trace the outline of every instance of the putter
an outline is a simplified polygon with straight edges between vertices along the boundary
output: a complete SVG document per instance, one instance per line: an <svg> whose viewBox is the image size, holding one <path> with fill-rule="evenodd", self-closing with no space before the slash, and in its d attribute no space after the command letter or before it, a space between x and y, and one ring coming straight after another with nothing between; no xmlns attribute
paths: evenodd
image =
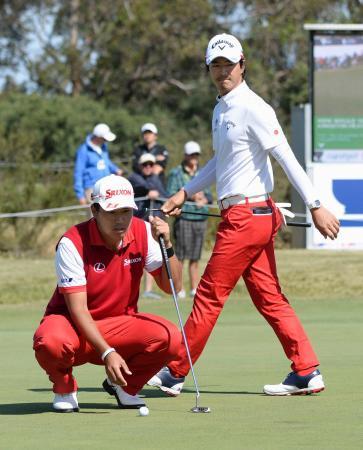
<svg viewBox="0 0 363 450"><path fill-rule="evenodd" d="M164 239L160 234L159 239L158 237L163 259L166 269L170 285L172 291L172 295L177 313L179 323L187 354L188 359L191 371L196 393L195 407L191 408L191 412L196 413L211 413L211 408L204 406L199 406L200 393L194 370L193 365L191 358L189 347L183 326L183 324L178 304L177 297L173 281L171 274L170 262L167 254Z"/></svg>
<svg viewBox="0 0 363 450"><path fill-rule="evenodd" d="M286 225L291 226L299 227L303 227L307 228L311 227L311 223L307 222L290 221L286 221ZM182 209L181 213L189 214L194 215L199 215L204 216L221 218L220 214L206 213L183 211ZM145 214L149 212L153 212L157 211L160 212L164 212L160 209L156 208L146 208L145 210Z"/></svg>

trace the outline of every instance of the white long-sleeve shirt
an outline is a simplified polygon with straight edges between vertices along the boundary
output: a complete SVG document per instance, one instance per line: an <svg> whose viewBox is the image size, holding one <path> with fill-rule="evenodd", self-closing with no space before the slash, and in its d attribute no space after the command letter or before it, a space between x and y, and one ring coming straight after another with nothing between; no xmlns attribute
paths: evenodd
<svg viewBox="0 0 363 450"><path fill-rule="evenodd" d="M285 172L289 180L299 193L306 204L311 203L319 198L314 189L308 177L298 162L289 145L273 110L267 103L247 86L246 81L224 96L219 98L213 114L212 124L214 157L204 166L196 177L185 185L186 193L190 196L204 189L212 184L216 183L217 196L219 200L233 195L242 194L247 197L257 196L272 192L274 187L273 173L269 154L273 155Z"/></svg>

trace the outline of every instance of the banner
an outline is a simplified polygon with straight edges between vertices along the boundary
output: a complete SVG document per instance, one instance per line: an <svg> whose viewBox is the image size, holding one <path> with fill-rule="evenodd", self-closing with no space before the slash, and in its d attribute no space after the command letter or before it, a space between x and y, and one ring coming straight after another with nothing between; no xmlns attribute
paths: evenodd
<svg viewBox="0 0 363 450"><path fill-rule="evenodd" d="M313 227L307 231L307 248L347 249L363 249L363 164L354 163L356 164L313 164L309 169L309 174L324 206L325 206L339 218L341 225L341 229L337 240L332 241L329 239L325 240L323 236Z"/></svg>
<svg viewBox="0 0 363 450"><path fill-rule="evenodd" d="M313 73L313 162L363 162L363 37L362 33L322 34L317 32L313 37L313 60L314 64Z"/></svg>

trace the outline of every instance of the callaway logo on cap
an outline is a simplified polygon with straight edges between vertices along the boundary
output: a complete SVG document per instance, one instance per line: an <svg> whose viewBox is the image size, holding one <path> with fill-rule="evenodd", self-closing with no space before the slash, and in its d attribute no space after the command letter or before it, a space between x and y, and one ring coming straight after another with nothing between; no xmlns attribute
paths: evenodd
<svg viewBox="0 0 363 450"><path fill-rule="evenodd" d="M206 64L208 65L215 59L219 57L223 57L234 63L239 62L243 57L243 51L242 47L240 43L234 36L227 34L223 33L215 36L210 40L207 48L206 57Z"/></svg>
<svg viewBox="0 0 363 450"><path fill-rule="evenodd" d="M134 193L132 185L126 178L112 174L102 178L95 183L91 197L91 204L98 203L106 211L111 211L120 208L130 208L137 209L134 199Z"/></svg>

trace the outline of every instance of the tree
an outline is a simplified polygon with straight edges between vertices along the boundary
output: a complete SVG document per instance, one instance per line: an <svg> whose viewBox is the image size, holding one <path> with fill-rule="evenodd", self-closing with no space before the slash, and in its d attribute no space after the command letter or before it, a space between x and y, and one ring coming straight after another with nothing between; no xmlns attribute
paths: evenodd
<svg viewBox="0 0 363 450"><path fill-rule="evenodd" d="M161 0L110 0L82 2L78 0L63 2L56 0L39 0L32 2L6 2L0 11L12 11L4 18L10 31L11 18L16 14L19 26L18 41L9 31L3 35L14 52L18 50L17 58L25 63L38 92L78 95L82 92L95 98L105 99L109 102L136 105L157 101L161 98L164 103L175 92L186 94L195 88L200 76L200 64L208 38L215 25L213 12L208 0L196 0L191 3L180 0L169 2ZM38 49L34 55L27 54L26 46L32 39L37 43Z"/></svg>
<svg viewBox="0 0 363 450"><path fill-rule="evenodd" d="M303 28L303 23L318 23L361 22L363 18L362 0L322 0L318 2L314 0L246 0L242 2L219 1L214 2L219 8L233 5L228 10L228 17L224 17L224 22L227 27L236 31L242 39L247 61L247 67L248 81L259 94L277 108L284 123L288 123L291 104L305 103L308 99L307 85L308 79L308 34Z"/></svg>

